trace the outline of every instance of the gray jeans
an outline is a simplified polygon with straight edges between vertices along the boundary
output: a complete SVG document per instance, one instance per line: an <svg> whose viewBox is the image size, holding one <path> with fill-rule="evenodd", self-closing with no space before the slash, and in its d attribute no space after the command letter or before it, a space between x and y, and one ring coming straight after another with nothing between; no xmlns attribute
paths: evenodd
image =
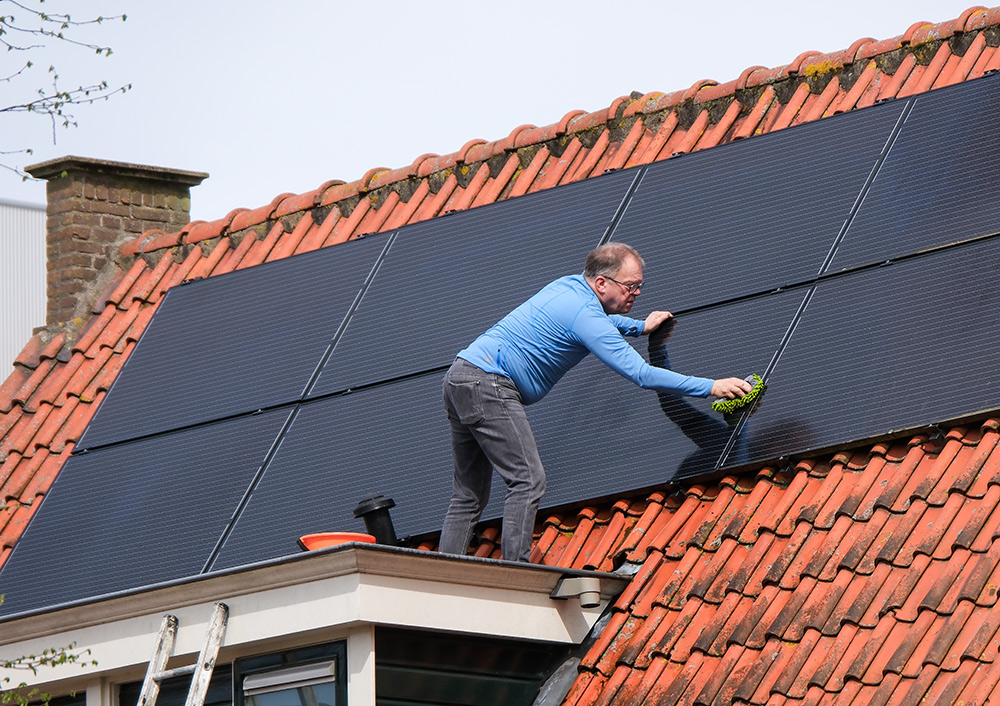
<svg viewBox="0 0 1000 706"><path fill-rule="evenodd" d="M489 500L492 470L496 470L507 486L503 517L501 547L503 558L512 561L529 561L536 510L546 488L545 474L518 390L509 378L486 372L462 359L456 359L444 378L443 397L450 424L454 463L453 493L444 523L439 548L443 553L466 554L473 530Z"/></svg>

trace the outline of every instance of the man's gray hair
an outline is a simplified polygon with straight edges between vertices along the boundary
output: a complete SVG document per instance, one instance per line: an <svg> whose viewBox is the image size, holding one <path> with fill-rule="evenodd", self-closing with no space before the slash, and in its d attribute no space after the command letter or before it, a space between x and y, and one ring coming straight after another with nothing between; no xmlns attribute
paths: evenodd
<svg viewBox="0 0 1000 706"><path fill-rule="evenodd" d="M633 257L642 267L646 266L644 260L634 248L626 244L618 242L611 242L596 248L589 253L586 259L584 274L586 278L592 280L599 276L612 277L618 272L627 258Z"/></svg>

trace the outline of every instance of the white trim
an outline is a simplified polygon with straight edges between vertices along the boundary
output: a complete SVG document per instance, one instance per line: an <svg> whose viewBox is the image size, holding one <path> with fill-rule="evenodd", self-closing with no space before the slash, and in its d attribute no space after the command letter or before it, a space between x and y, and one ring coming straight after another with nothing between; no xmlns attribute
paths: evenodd
<svg viewBox="0 0 1000 706"><path fill-rule="evenodd" d="M191 663L203 644L215 601L224 601L230 608L229 622L218 663L226 664L239 657L346 638L351 704L374 704L374 626L383 625L565 643L580 643L610 600L628 581L617 575L582 572L354 543L227 573L144 590L42 613L0 620L0 655L12 657L72 643L91 652L87 659L99 662L95 668L66 665L40 671L37 675L9 674L14 679L57 693L88 689L88 706L114 706L102 691L90 696L100 681L119 683L142 679L165 611L177 616L179 624L171 667ZM553 599L550 595L565 575L586 575L600 580L601 605L584 609L576 599Z"/></svg>
<svg viewBox="0 0 1000 706"><path fill-rule="evenodd" d="M106 679L101 678L88 683L85 692L87 706L118 706L117 701L117 689L113 689L111 683Z"/></svg>
<svg viewBox="0 0 1000 706"><path fill-rule="evenodd" d="M348 702L351 706L362 706L366 705L375 706L375 665L377 657L375 653L375 636L374 625L358 626L350 632L347 639Z"/></svg>

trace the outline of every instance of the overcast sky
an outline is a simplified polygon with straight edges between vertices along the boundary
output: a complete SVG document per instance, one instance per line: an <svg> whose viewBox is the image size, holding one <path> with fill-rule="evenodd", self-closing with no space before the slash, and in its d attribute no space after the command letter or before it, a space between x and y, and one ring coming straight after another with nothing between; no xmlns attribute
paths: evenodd
<svg viewBox="0 0 1000 706"><path fill-rule="evenodd" d="M356 180L372 167L400 168L424 153L450 154L472 138L499 140L520 124L551 125L572 109L599 110L626 93L683 90L699 79L732 80L750 65L780 66L807 50L836 51L865 36L884 39L900 35L916 20L939 22L960 16L971 0L848 0L809 4L801 0L686 2L574 2L445 0L360 2L306 1L221 3L204 0L129 3L122 0L48 0L43 7L50 13L70 8L74 19L127 12L127 22L106 23L80 37L112 46L110 59L71 46L34 53L35 69L2 87L0 107L12 104L14 95L42 87L49 64L56 64L63 89L103 79L113 86L132 83L129 93L77 111L78 128L57 130L53 146L51 126L41 117L0 114L0 151L33 147L33 156L7 155L6 162L20 167L68 154L205 172L212 176L192 191L192 218L213 221L237 207L256 208L283 192L304 193L331 179ZM8 172L0 172L0 200L44 204L44 183L24 182ZM2 52L0 76L15 72L25 59L17 52Z"/></svg>

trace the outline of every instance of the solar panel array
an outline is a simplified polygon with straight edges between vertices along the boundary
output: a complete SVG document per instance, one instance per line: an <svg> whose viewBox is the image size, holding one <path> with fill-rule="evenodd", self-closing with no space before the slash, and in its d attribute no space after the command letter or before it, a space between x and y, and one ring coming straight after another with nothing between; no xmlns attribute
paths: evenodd
<svg viewBox="0 0 1000 706"><path fill-rule="evenodd" d="M589 357L528 411L548 476L547 507L578 503L806 454L996 409L1000 241L1000 183L991 170L1000 154L993 118L1000 108L999 76L984 79L445 217L171 290L0 575L4 616L297 553L296 537L314 531L363 529L351 511L358 501L377 492L394 498L393 519L400 537L439 530L452 485L449 433L440 397L441 377L458 350L552 278L579 271L587 252L602 241L628 242L644 253L647 285L634 313L668 307L678 315L671 335L631 339L649 362L706 378L763 373L770 387L753 414L728 423L703 400L640 391ZM504 490L497 480L485 520L501 516Z"/></svg>

